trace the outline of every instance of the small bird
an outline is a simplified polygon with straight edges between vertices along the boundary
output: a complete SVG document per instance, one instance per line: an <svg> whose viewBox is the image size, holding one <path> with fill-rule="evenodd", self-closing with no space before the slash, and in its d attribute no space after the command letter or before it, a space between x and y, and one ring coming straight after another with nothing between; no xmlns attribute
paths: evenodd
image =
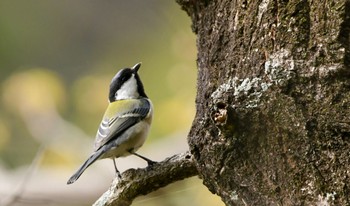
<svg viewBox="0 0 350 206"><path fill-rule="evenodd" d="M155 162L147 158L135 153L144 143L147 137L152 120L153 111L153 107L144 90L143 85L137 72L142 64L140 62L131 68L125 68L121 70L115 75L110 84L109 95L109 104L98 129L95 140L93 153L76 172L76 173L71 176L67 183L68 184L74 183L89 166L97 160L107 158L112 158L116 172L119 178L121 178L120 172L118 170L115 162L115 158L126 156L133 154L147 161L148 165L154 164Z"/></svg>

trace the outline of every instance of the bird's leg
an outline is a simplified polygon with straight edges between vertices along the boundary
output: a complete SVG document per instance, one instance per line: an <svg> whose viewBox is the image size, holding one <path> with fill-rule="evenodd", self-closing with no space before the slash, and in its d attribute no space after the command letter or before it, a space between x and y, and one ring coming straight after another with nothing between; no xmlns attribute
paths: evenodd
<svg viewBox="0 0 350 206"><path fill-rule="evenodd" d="M122 178L120 173L119 170L118 170L116 165L115 158L112 158L115 169L117 175L120 180Z"/></svg>
<svg viewBox="0 0 350 206"><path fill-rule="evenodd" d="M136 153L131 150L128 152L138 157L143 159L143 160L147 161L149 167L150 166L151 166L157 163L157 162L151 160L147 158Z"/></svg>

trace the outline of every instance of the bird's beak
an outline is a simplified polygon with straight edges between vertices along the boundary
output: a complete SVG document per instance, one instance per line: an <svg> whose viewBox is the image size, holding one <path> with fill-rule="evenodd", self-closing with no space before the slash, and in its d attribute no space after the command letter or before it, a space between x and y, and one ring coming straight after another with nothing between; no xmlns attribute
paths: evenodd
<svg viewBox="0 0 350 206"><path fill-rule="evenodd" d="M132 68L135 72L136 73L137 73L141 65L141 61L140 63L135 64Z"/></svg>

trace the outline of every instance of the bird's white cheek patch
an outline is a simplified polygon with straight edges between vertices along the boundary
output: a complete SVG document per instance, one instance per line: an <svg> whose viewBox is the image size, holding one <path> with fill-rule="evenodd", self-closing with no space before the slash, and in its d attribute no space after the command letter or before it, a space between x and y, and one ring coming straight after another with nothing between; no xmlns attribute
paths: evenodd
<svg viewBox="0 0 350 206"><path fill-rule="evenodd" d="M132 77L122 85L122 87L116 92L115 96L116 100L127 99L134 98L138 98L139 96L137 89L137 82L133 74Z"/></svg>

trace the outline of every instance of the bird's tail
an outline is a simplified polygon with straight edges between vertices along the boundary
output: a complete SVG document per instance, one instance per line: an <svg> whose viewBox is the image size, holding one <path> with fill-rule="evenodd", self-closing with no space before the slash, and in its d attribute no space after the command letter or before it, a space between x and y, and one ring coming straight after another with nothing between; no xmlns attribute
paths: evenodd
<svg viewBox="0 0 350 206"><path fill-rule="evenodd" d="M67 184L71 184L75 182L88 167L98 159L102 156L101 155L105 153L104 148L100 148L100 149L90 156L84 163L77 171L75 174L73 174L67 182Z"/></svg>

